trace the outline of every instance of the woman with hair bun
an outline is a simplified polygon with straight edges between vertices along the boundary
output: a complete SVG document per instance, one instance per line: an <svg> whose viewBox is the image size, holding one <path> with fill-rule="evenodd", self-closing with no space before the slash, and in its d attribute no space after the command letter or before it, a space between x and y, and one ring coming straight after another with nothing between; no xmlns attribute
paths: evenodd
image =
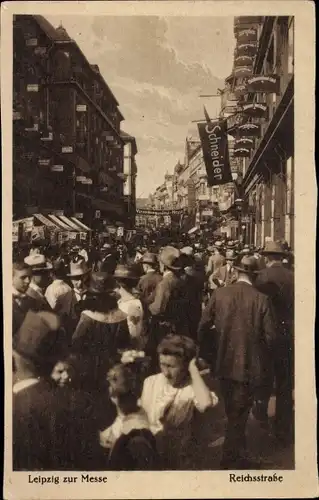
<svg viewBox="0 0 319 500"><path fill-rule="evenodd" d="M156 438L158 448L165 468L175 470L185 467L187 458L190 454L189 448L192 432L192 425L195 409L202 413L210 407L217 405L218 399L215 393L210 391L204 381L196 364L196 347L194 341L189 337L177 335L168 335L162 340L157 349L161 373L145 378L141 400L141 405L148 417L151 429Z"/></svg>
<svg viewBox="0 0 319 500"><path fill-rule="evenodd" d="M143 359L139 355L137 360L127 356L127 364L120 363L115 365L108 373L109 391L110 396L117 409L117 417L112 425L100 433L100 442L101 446L109 450L109 469L118 471L157 470L159 467L159 460L156 448L156 441L151 431L146 413L139 406L139 399L141 395L142 387Z"/></svg>

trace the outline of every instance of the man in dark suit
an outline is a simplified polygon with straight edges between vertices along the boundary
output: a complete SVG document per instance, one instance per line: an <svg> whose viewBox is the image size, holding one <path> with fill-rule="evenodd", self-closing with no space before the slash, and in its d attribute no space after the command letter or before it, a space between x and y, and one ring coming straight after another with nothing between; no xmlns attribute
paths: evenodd
<svg viewBox="0 0 319 500"><path fill-rule="evenodd" d="M21 327L14 340L14 356L16 368L15 381L13 388L13 470L17 471L60 470L96 470L101 464L105 468L98 441L98 433L99 427L96 421L96 407L93 401L80 391L62 390L49 383L49 376L55 364L65 353L66 339L60 329L59 318L53 313L44 311L40 312L29 311Z"/></svg>
<svg viewBox="0 0 319 500"><path fill-rule="evenodd" d="M268 241L262 253L265 259L266 267L258 273L255 286L270 298L278 323L278 328L276 338L276 347L274 351L274 374L276 390L276 402L275 433L280 442L289 443L293 437L293 400L292 396L294 380L294 272L285 267L282 261L285 255L285 250L279 242ZM254 414L256 418L263 419L267 418L267 411L269 399L273 388L273 378L257 399Z"/></svg>
<svg viewBox="0 0 319 500"><path fill-rule="evenodd" d="M26 293L31 299L32 309L39 311L41 310L52 311L52 310L47 300L44 295L47 288L51 281L51 277L50 273L53 267L51 263L48 262L44 255L39 254L27 256L24 260L27 265L29 265L32 271L32 277L30 285Z"/></svg>
<svg viewBox="0 0 319 500"><path fill-rule="evenodd" d="M214 325L215 329L210 342L215 343L216 357L214 369L216 374L220 381L228 421L221 465L223 469L247 468L245 430L249 413L253 403L256 389L264 384L269 377L268 372L270 368L272 359L272 347L276 332L276 327L268 298L253 287L253 281L258 266L255 257L244 256L238 266L234 266L238 272L238 281L226 287L219 288L213 293L207 306L202 315L198 330L199 342L200 346L205 335ZM201 357L206 357L203 351Z"/></svg>
<svg viewBox="0 0 319 500"><path fill-rule="evenodd" d="M149 310L152 316L152 330L151 335L156 337L156 346L166 334L175 332L181 335L190 335L190 329L189 320L187 312L190 307L190 301L186 283L181 276L183 270L180 251L174 247L166 246L161 251L159 257L160 265L160 269L163 274L163 278L158 284L155 291L154 301L149 306Z"/></svg>
<svg viewBox="0 0 319 500"><path fill-rule="evenodd" d="M158 260L156 254L150 252L146 252L143 256L141 260L143 268L144 274L140 279L137 288L140 294L140 298L143 304L147 306L153 302L155 295L155 290L158 284L162 279L162 275L157 271L158 264Z"/></svg>
<svg viewBox="0 0 319 500"><path fill-rule="evenodd" d="M226 264L218 268L217 271L212 274L212 279L218 279L224 287L225 286L236 282L238 274L236 270L233 265L236 258L236 254L234 250L231 249L226 251Z"/></svg>

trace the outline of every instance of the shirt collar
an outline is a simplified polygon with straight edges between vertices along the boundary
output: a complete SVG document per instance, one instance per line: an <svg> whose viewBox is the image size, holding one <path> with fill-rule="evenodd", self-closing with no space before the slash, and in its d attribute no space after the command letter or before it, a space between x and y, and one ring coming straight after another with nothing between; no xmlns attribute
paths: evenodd
<svg viewBox="0 0 319 500"><path fill-rule="evenodd" d="M139 412L133 413L122 417L123 424L122 425L122 432L123 434L127 434L133 430L138 429L149 429L150 427L148 419L146 414L145 411L141 409Z"/></svg>
<svg viewBox="0 0 319 500"><path fill-rule="evenodd" d="M244 283L248 284L252 286L252 284L248 279L243 276L239 278L238 277L237 283L243 282Z"/></svg>
<svg viewBox="0 0 319 500"><path fill-rule="evenodd" d="M39 378L30 378L22 380L14 384L13 389L13 393L16 394L22 390L32 386L39 382Z"/></svg>
<svg viewBox="0 0 319 500"><path fill-rule="evenodd" d="M20 292L13 287L12 288L12 292L13 296L22 298L27 296L26 295L26 294Z"/></svg>

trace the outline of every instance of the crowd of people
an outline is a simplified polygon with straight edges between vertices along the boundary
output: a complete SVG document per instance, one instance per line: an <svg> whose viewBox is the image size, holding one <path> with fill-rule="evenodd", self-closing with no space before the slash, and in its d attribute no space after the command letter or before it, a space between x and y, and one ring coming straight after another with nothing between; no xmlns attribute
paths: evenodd
<svg viewBox="0 0 319 500"><path fill-rule="evenodd" d="M154 239L145 239L142 245L137 247L111 242L104 243L101 247L80 245L53 247L43 242L36 242L24 249L16 249L13 258L13 300L12 319L13 365L13 470L179 470L197 468L193 460L194 420L220 404L224 405L227 422L220 469L243 469L251 466L245 436L249 413L262 425L269 425L268 408L271 395L276 397L276 411L271 431L282 447L290 445L294 438L294 277L292 253L284 242L266 241L264 248L257 248L234 241L215 238L208 242L195 240L169 241L160 246ZM218 390L212 390L207 381L207 375L218 382Z"/></svg>

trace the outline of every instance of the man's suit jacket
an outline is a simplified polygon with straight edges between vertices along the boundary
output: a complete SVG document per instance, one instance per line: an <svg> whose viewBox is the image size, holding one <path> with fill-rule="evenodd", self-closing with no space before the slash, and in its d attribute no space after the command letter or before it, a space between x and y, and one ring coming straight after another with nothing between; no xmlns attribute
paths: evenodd
<svg viewBox="0 0 319 500"><path fill-rule="evenodd" d="M29 296L21 297L23 298L13 296L12 309L12 333L13 337L15 336L22 324L27 313L32 305L32 300Z"/></svg>
<svg viewBox="0 0 319 500"><path fill-rule="evenodd" d="M267 267L259 272L255 283L255 287L270 298L279 323L281 326L292 334L294 318L294 275L293 271L286 268L279 262L270 267Z"/></svg>
<svg viewBox="0 0 319 500"><path fill-rule="evenodd" d="M247 283L239 281L226 287L219 288L213 293L207 306L202 315L198 330L198 338L204 356L204 340L210 337L210 342L214 345L216 357L215 371L217 376L241 382L248 382L258 385L264 380L268 378L272 357L271 352L276 332L276 326L270 302L266 296ZM210 329L214 326L213 334Z"/></svg>
<svg viewBox="0 0 319 500"><path fill-rule="evenodd" d="M211 256L210 255L207 266L207 274L210 274L216 272L221 266L225 265L226 259L225 261L225 257L221 254L215 254Z"/></svg>
<svg viewBox="0 0 319 500"><path fill-rule="evenodd" d="M155 290L158 284L162 279L162 275L155 271L153 272L149 272L142 276L137 286L137 290L139 291L141 301L147 306L153 302L155 297Z"/></svg>
<svg viewBox="0 0 319 500"><path fill-rule="evenodd" d="M238 275L237 271L233 268L229 271L228 272L227 265L225 265L220 267L217 271L213 273L213 278L216 278L220 280L226 284L224 285L228 285L237 281Z"/></svg>
<svg viewBox="0 0 319 500"><path fill-rule="evenodd" d="M13 470L97 470L99 466L105 467L105 463L101 462L101 451L98 439L98 432L102 425L110 425L115 416L108 402L103 400L104 410L104 420L103 424L97 420L101 418L95 402L96 396L91 398L89 394L75 390L55 388L43 379L13 395ZM106 413L110 417L107 423Z"/></svg>
<svg viewBox="0 0 319 500"><path fill-rule="evenodd" d="M31 300L30 299L31 308L38 311L42 310L47 311L52 311L52 309L49 304L45 297L32 288L30 287L29 287L26 293L30 298Z"/></svg>
<svg viewBox="0 0 319 500"><path fill-rule="evenodd" d="M153 317L154 316L160 321L166 322L170 324L175 328L177 333L184 334L188 333L190 328L189 323L189 319L187 313L190 307L190 299L187 285L184 279L175 275L171 271L163 276L163 279L158 284L156 288L154 301L150 304L149 309Z"/></svg>

